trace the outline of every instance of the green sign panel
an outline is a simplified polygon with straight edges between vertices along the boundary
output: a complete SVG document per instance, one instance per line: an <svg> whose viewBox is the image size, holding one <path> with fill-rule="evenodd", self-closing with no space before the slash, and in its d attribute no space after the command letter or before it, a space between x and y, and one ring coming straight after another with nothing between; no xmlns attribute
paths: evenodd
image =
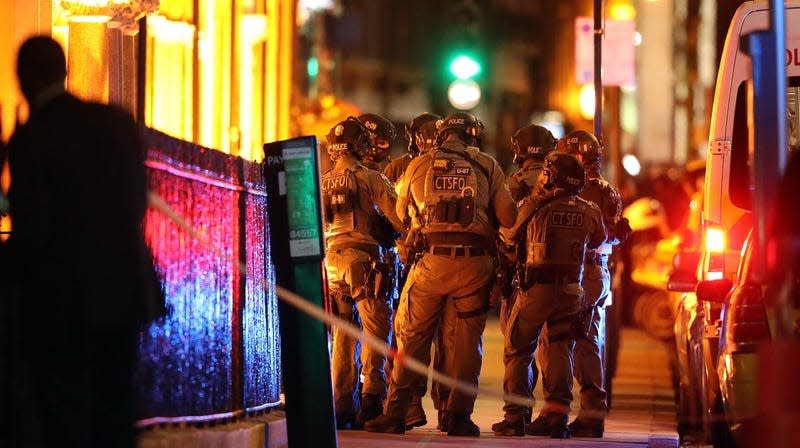
<svg viewBox="0 0 800 448"><path fill-rule="evenodd" d="M284 186L287 200L290 252L291 257L321 256L320 216L316 186L317 171L314 148L304 144L298 147L284 147L282 151L284 166L284 179L279 180L280 184Z"/></svg>

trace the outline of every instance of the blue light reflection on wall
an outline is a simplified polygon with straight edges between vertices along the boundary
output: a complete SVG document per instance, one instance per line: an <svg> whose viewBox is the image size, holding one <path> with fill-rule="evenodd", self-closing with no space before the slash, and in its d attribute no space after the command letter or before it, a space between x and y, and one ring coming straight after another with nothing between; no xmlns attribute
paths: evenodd
<svg viewBox="0 0 800 448"><path fill-rule="evenodd" d="M264 289L262 279L266 279L269 285L275 285L274 265L261 260L272 260L268 242L267 204L264 197L251 196L246 199L248 230L246 235L247 261L247 270L246 295L248 299L245 305L244 322L245 366L261 366L261 368L245 368L244 379L246 407L256 407L266 403L279 402L280 376L274 373L280 370L280 338L278 329L277 298L274 288ZM263 232L252 231L258 228L264 228Z"/></svg>
<svg viewBox="0 0 800 448"><path fill-rule="evenodd" d="M150 146L148 165L149 187L162 198L216 249L212 253L157 211L148 209L145 224L145 233L166 293L169 315L149 327L141 336L138 377L142 401L138 418L193 416L225 413L249 407L275 406L279 400L280 384L280 354L274 274L268 247L269 236L266 218L266 200L260 165L183 142L151 130L147 135ZM248 275L243 286L233 260L245 260ZM186 176L180 173L198 174Z"/></svg>

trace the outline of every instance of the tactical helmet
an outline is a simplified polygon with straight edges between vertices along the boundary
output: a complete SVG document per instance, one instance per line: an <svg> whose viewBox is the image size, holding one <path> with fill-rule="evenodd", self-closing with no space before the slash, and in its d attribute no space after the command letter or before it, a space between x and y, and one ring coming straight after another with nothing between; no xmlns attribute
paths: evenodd
<svg viewBox="0 0 800 448"><path fill-rule="evenodd" d="M380 162L386 159L391 149L392 142L396 139L397 133L394 125L391 121L380 115L371 113L367 113L358 117L358 120L362 122L369 132L371 151L366 156L370 159L376 162Z"/></svg>
<svg viewBox="0 0 800 448"><path fill-rule="evenodd" d="M518 164L528 159L533 159L542 161L548 153L555 149L556 139L549 130L541 126L535 125L528 125L518 130L511 138L511 146L514 153L513 162Z"/></svg>
<svg viewBox="0 0 800 448"><path fill-rule="evenodd" d="M360 158L365 156L370 150L369 132L362 122L352 116L332 127L326 137L327 143L327 151L333 160L341 153L346 152Z"/></svg>
<svg viewBox="0 0 800 448"><path fill-rule="evenodd" d="M437 131L436 138L437 144L441 144L449 133L454 132L461 132L472 138L478 138L481 134L484 128L484 124L473 115L466 112L453 112L437 122Z"/></svg>
<svg viewBox="0 0 800 448"><path fill-rule="evenodd" d="M426 112L411 120L405 127L405 131L408 141L408 150L411 154L416 155L420 153L421 149L416 140L420 138L428 145L435 143L436 131L436 122L442 118L438 115Z"/></svg>
<svg viewBox="0 0 800 448"><path fill-rule="evenodd" d="M577 157L572 154L560 152L551 152L546 157L543 166L542 173L546 178L545 188L561 188L565 190L570 194L579 194L583 189L585 181L585 177L583 165Z"/></svg>
<svg viewBox="0 0 800 448"><path fill-rule="evenodd" d="M557 147L558 151L580 156L584 164L600 163L602 155L603 146L597 137L587 131L579 130L571 132L559 140Z"/></svg>

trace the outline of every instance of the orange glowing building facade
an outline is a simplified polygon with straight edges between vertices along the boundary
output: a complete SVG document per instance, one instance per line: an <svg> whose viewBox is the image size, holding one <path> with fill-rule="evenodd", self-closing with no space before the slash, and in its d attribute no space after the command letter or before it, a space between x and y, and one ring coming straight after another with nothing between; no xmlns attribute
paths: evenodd
<svg viewBox="0 0 800 448"><path fill-rule="evenodd" d="M14 71L16 49L25 38L33 34L49 34L62 43L68 58L68 90L80 97L121 105L143 120L146 125L181 139L251 160L260 160L263 142L290 137L290 96L293 90L292 76L296 5L294 1L265 0L1 0L0 26L12 38L0 42L0 104L4 139L8 138L16 115L25 116L24 102L17 89Z"/></svg>

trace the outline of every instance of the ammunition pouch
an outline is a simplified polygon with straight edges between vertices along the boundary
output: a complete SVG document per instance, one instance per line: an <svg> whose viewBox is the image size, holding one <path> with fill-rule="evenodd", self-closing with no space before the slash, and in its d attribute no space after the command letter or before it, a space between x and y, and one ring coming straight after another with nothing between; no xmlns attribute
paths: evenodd
<svg viewBox="0 0 800 448"><path fill-rule="evenodd" d="M412 265L419 261L423 253L427 250L428 246L427 238L417 229L413 229L407 234L406 241L406 249L407 253L404 271L408 271Z"/></svg>
<svg viewBox="0 0 800 448"><path fill-rule="evenodd" d="M447 198L442 198L435 206L432 217L427 221L438 223L454 223L458 221L459 211L459 197L449 197Z"/></svg>
<svg viewBox="0 0 800 448"><path fill-rule="evenodd" d="M364 283L365 299L372 299L378 298L384 300L388 298L387 293L389 292L391 283L391 272L395 269L388 263L377 260L372 260L368 270L366 270L366 277Z"/></svg>
<svg viewBox="0 0 800 448"><path fill-rule="evenodd" d="M356 322L355 301L351 296L340 293L334 293L332 296L332 312L340 318L352 323Z"/></svg>
<svg viewBox="0 0 800 448"><path fill-rule="evenodd" d="M461 196L442 197L435 205L432 214L428 216L427 222L432 223L438 223L459 224L463 227L467 227L473 222L475 214L475 203L474 192L472 188L468 187L461 191Z"/></svg>

